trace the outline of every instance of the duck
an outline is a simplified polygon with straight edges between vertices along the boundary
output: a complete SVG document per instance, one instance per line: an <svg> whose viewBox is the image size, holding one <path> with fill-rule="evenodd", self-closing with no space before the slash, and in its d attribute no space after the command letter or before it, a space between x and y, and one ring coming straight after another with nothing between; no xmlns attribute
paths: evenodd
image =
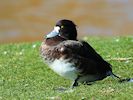
<svg viewBox="0 0 133 100"><path fill-rule="evenodd" d="M63 77L72 81L72 83L71 87L73 88L79 85L79 83L83 84L87 84L93 82L102 80L107 77L110 76L116 77L120 79L120 77L119 77L112 72L112 65L103 59L89 43L85 41L77 39L77 33L76 24L72 21L67 19L63 19L58 21L51 32L46 35L40 47L40 53L44 61L54 72Z"/></svg>

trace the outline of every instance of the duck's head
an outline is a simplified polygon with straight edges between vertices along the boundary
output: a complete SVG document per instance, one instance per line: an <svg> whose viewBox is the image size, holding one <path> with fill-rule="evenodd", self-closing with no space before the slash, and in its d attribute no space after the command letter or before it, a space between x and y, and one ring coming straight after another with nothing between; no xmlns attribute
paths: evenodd
<svg viewBox="0 0 133 100"><path fill-rule="evenodd" d="M76 40L77 36L77 34L76 25L70 20L62 19L64 20L59 20L54 27L53 31L51 32L47 35L46 34L46 39L52 38L58 36L68 40Z"/></svg>

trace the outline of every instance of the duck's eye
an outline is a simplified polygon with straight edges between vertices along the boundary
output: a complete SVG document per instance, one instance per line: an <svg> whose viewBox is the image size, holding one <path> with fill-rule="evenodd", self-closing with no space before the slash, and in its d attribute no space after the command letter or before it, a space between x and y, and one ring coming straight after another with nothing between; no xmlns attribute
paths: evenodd
<svg viewBox="0 0 133 100"><path fill-rule="evenodd" d="M63 24L61 27L62 28L64 28Z"/></svg>

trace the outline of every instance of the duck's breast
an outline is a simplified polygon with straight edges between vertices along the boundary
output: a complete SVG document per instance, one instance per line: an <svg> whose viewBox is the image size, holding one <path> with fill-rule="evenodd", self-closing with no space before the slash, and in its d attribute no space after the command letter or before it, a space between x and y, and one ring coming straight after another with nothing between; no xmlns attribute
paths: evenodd
<svg viewBox="0 0 133 100"><path fill-rule="evenodd" d="M76 75L77 71L77 70L73 63L69 62L69 59L65 59L61 58L60 59L56 59L51 63L49 65L51 69L61 76L62 76L66 78L71 80L75 80L77 77L77 73Z"/></svg>

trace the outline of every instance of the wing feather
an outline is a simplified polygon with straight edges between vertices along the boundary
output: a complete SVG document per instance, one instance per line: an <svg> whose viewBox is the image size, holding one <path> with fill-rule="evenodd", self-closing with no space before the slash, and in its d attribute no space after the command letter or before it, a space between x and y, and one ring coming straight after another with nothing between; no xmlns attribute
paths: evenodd
<svg viewBox="0 0 133 100"><path fill-rule="evenodd" d="M101 73L107 73L105 72L111 70L112 72L111 65L102 58L88 43L84 41L78 41L68 40L63 42L62 42L59 47L63 48L62 49L62 53L66 54L70 56L70 55L75 57L76 58L81 60L78 60L82 62L79 67L86 69L86 73L96 73L98 71Z"/></svg>

